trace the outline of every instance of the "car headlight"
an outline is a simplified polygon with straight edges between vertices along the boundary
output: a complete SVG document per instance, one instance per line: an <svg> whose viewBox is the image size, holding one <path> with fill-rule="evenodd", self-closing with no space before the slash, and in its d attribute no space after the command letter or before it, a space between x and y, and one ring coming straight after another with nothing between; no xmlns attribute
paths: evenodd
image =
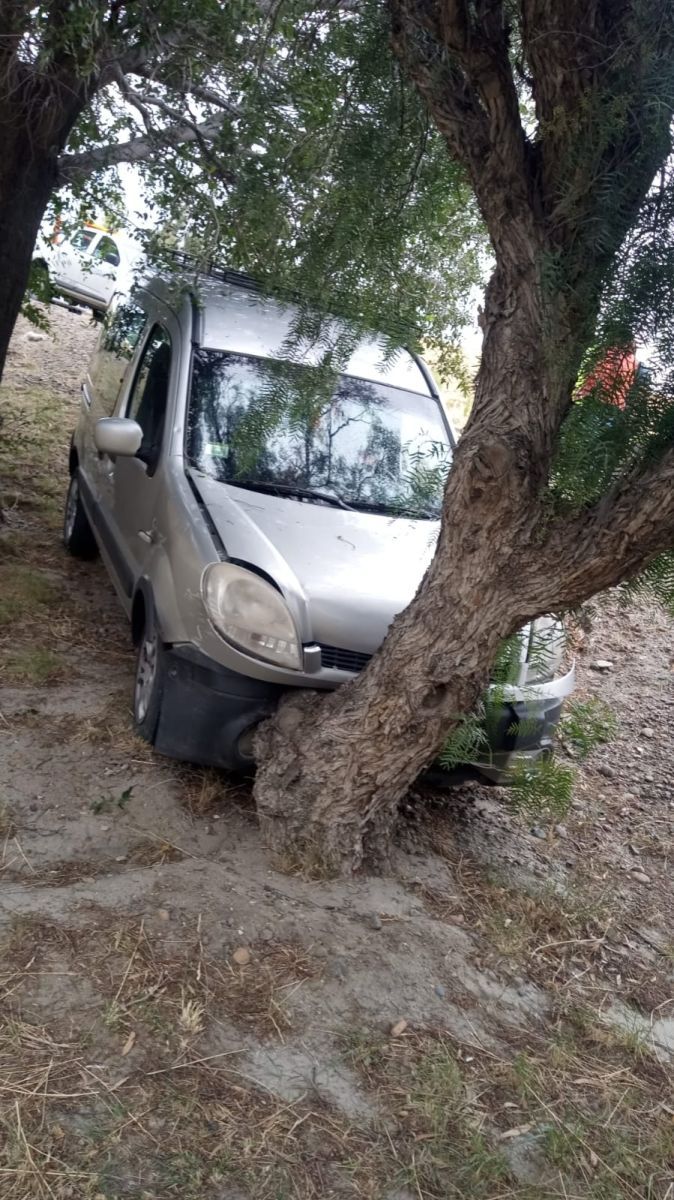
<svg viewBox="0 0 674 1200"><path fill-rule="evenodd" d="M564 659L565 647L565 633L563 623L551 617L543 617L531 622L527 658L526 684L534 684L551 680L559 673Z"/></svg>
<svg viewBox="0 0 674 1200"><path fill-rule="evenodd" d="M281 594L270 584L252 572L230 563L216 563L207 567L203 574L201 588L203 601L210 620L217 632L232 645L261 659L298 670L302 668L302 653L293 619Z"/></svg>

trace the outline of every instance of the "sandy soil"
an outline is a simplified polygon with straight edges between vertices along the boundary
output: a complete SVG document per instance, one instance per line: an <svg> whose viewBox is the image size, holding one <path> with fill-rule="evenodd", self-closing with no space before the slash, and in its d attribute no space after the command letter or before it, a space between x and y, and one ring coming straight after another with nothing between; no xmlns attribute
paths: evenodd
<svg viewBox="0 0 674 1200"><path fill-rule="evenodd" d="M10 1197L202 1197L232 1200L357 1196L396 1200L458 1196L672 1196L670 1062L674 1050L673 621L652 604L623 609L615 597L603 600L579 649L580 695L606 700L619 720L618 736L580 764L573 805L562 822L513 814L504 791L470 782L443 794L423 790L409 798L392 875L316 883L275 872L261 848L248 786L223 775L180 767L155 756L131 733L129 703L134 660L125 623L101 564L75 564L59 548L59 504L66 487L66 449L84 366L97 332L85 317L52 308L53 341L18 327L5 377L0 478L5 518L0 530L0 919L0 1194ZM538 1082L525 1091L511 1083L524 1060L536 1065ZM635 1160L605 1142L618 1126ZM646 1111L658 1149L642 1143ZM568 1069L560 1048L575 1039Z"/></svg>

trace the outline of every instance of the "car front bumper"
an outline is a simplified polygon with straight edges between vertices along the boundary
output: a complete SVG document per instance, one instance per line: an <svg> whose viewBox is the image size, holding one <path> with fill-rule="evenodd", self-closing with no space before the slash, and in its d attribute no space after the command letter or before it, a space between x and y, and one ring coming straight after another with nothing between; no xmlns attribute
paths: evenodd
<svg viewBox="0 0 674 1200"><path fill-rule="evenodd" d="M499 689L497 702L487 721L487 747L470 765L495 783L506 783L515 766L533 762L552 753L554 734L559 721L564 700L575 690L575 664L563 675L546 682L525 686L507 686Z"/></svg>
<svg viewBox="0 0 674 1200"><path fill-rule="evenodd" d="M253 768L252 733L260 722L274 713L286 688L228 670L205 655L190 643L168 647L168 668L155 744L157 751L176 759L233 770L246 770ZM487 749L471 766L495 782L504 782L517 762L532 761L551 753L554 731L559 719L563 700L574 690L575 674L573 666L563 677L529 687L507 687L499 689L498 701L489 723Z"/></svg>

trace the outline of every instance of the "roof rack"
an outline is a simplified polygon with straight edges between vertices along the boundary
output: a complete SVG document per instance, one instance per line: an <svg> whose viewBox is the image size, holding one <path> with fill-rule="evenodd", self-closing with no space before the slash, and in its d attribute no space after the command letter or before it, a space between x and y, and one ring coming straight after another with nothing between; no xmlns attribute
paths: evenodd
<svg viewBox="0 0 674 1200"><path fill-rule="evenodd" d="M295 290L283 286L270 288L266 286L259 280L247 273L233 269L212 259L205 260L189 252L172 248L161 251L167 258L171 259L180 267L191 269L197 274L203 275L257 294L299 305L308 303L311 308L328 316L348 321L353 319L352 315L339 311L339 305L327 307L316 297L310 298ZM410 331L405 327L401 332L401 344L405 344Z"/></svg>
<svg viewBox="0 0 674 1200"><path fill-rule="evenodd" d="M182 250L171 249L164 252L179 266L190 268L201 274L228 284L261 294L266 291L260 281L248 274L225 266L212 259L204 260L193 254Z"/></svg>

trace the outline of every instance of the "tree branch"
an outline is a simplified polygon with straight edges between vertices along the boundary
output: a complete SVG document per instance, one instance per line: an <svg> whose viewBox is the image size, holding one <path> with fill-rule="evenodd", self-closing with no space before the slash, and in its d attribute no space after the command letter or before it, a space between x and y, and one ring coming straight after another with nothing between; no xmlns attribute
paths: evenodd
<svg viewBox="0 0 674 1200"><path fill-rule="evenodd" d="M658 555L674 548L674 445L644 470L635 470L616 483L593 508L570 519L561 517L553 525L541 549L535 551L536 562L532 572L532 586L542 588L541 612L554 607L575 607L596 593L637 575Z"/></svg>
<svg viewBox="0 0 674 1200"><path fill-rule="evenodd" d="M95 148L82 152L62 155L59 160L57 187L81 182L96 171L124 163L143 163L159 150L193 142L211 141L222 130L222 118L213 116L198 125L184 120L170 127L125 141Z"/></svg>
<svg viewBox="0 0 674 1200"><path fill-rule="evenodd" d="M390 0L392 19L392 46L406 73L419 90L452 153L466 166L495 248L507 254L507 239L502 236L514 221L526 227L531 241L535 178L530 166L531 151L520 120L518 95L509 59L509 33L501 0L480 0L473 20L465 0L451 0L443 5L437 0Z"/></svg>

